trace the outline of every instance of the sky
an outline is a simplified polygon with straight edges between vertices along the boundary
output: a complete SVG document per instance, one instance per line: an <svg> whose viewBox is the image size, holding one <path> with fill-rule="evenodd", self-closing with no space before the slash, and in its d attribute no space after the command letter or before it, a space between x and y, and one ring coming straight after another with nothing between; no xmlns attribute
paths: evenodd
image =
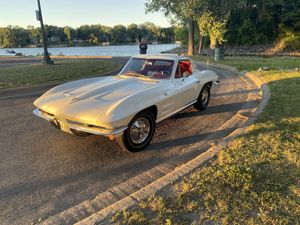
<svg viewBox="0 0 300 225"><path fill-rule="evenodd" d="M132 23L140 24L148 21L156 24L162 27L166 27L170 26L169 20L161 13L145 13L145 5L146 0L40 0L41 2L43 15L45 24L61 26L65 26L78 27L85 24L99 24L111 26L121 24L126 26ZM35 11L37 8L37 0L0 0L0 26L15 25L26 27L29 25L39 26L38 20L36 22Z"/></svg>

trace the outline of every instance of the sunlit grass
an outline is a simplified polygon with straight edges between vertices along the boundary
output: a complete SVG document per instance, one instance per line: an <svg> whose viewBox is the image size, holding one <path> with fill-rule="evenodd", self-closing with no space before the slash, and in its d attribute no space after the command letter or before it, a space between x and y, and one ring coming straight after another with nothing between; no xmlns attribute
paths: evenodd
<svg viewBox="0 0 300 225"><path fill-rule="evenodd" d="M225 60L216 62L214 60L212 57L198 56L194 56L193 59L201 61L205 63L214 64L221 64L233 66L239 69L240 70L246 70L250 71L257 70L262 67L266 66L270 68L272 70L279 70L296 69L296 68L300 69L300 58L298 57L244 57L225 57Z"/></svg>
<svg viewBox="0 0 300 225"><path fill-rule="evenodd" d="M259 117L257 121L247 129L246 133L235 139L228 148L222 149L215 159L210 160L208 164L201 167L175 185L164 189L156 195L142 202L130 210L119 212L113 216L113 221L118 224L206 224L299 224L300 212L300 114L300 73L284 71L255 72L267 82L271 91L271 97L265 110Z"/></svg>
<svg viewBox="0 0 300 225"><path fill-rule="evenodd" d="M10 88L14 87L35 85L52 82L60 82L69 80L78 79L84 77L93 76L103 74L112 71L114 71L121 67L121 65L112 62L100 60L67 60L63 61L56 61L54 65L43 65L39 63L38 64L22 65L10 67L0 67L0 88Z"/></svg>

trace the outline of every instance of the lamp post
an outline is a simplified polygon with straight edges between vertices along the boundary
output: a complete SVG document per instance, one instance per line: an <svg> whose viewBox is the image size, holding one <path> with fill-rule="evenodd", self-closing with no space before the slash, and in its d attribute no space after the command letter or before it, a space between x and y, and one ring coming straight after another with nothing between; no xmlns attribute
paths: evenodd
<svg viewBox="0 0 300 225"><path fill-rule="evenodd" d="M36 16L38 21L40 21L41 28L42 34L43 43L44 53L44 58L42 62L44 64L52 64L54 63L51 59L48 52L47 47L47 37L46 37L44 25L43 20L42 13L41 9L40 0L37 0L38 6L38 10L36 12Z"/></svg>

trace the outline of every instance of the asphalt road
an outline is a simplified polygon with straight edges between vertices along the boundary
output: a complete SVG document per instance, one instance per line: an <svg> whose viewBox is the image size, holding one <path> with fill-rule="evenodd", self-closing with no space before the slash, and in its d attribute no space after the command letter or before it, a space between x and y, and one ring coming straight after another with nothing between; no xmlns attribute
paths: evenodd
<svg viewBox="0 0 300 225"><path fill-rule="evenodd" d="M191 107L173 117L158 124L154 139L151 144L145 151L135 154L124 151L114 142L102 137L92 136L85 138L81 138L61 132L50 126L47 122L32 115L33 102L37 96L36 94L21 97L0 99L0 224L28 224L35 223L40 219L45 219L71 207L87 199L92 199L98 194L147 170L159 165L174 156L180 155L183 148L204 139L214 132L240 109L247 104L247 97L250 92L255 91L246 87L246 83L238 76L226 71L216 69L221 81L221 85L213 90L212 98L208 109L203 112L198 112ZM228 131L223 131L222 135Z"/></svg>

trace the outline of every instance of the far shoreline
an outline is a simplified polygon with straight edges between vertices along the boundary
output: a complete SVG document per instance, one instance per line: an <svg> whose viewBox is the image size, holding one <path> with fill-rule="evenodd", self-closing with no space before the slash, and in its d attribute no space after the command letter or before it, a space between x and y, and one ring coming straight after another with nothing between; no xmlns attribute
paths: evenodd
<svg viewBox="0 0 300 225"><path fill-rule="evenodd" d="M111 44L107 46L103 45L99 44L101 45L76 45L72 46L64 45L48 45L48 48L69 48L86 47L101 47L118 46L127 46L125 45L131 46L135 46L139 44L137 43L114 43L116 44ZM0 47L0 49L5 49L3 50L10 49L20 49L27 48L32 49L39 48L43 48L42 44L41 46L34 46L16 47L10 47L8 48ZM159 44L148 43L148 45L166 45L177 44L175 43L157 43Z"/></svg>
<svg viewBox="0 0 300 225"><path fill-rule="evenodd" d="M54 46L52 45L48 47L49 54L52 56L77 56L81 55L94 56L112 56L116 57L123 56L127 56L139 54L139 46L136 44L130 43L132 44L124 44L105 46L100 45L94 46L96 45L88 46L69 46L65 47L61 46ZM0 48L0 56L39 56L43 55L43 47L29 47L27 48ZM179 46L178 44L169 44L148 44L148 54L159 54L166 51L173 49Z"/></svg>

